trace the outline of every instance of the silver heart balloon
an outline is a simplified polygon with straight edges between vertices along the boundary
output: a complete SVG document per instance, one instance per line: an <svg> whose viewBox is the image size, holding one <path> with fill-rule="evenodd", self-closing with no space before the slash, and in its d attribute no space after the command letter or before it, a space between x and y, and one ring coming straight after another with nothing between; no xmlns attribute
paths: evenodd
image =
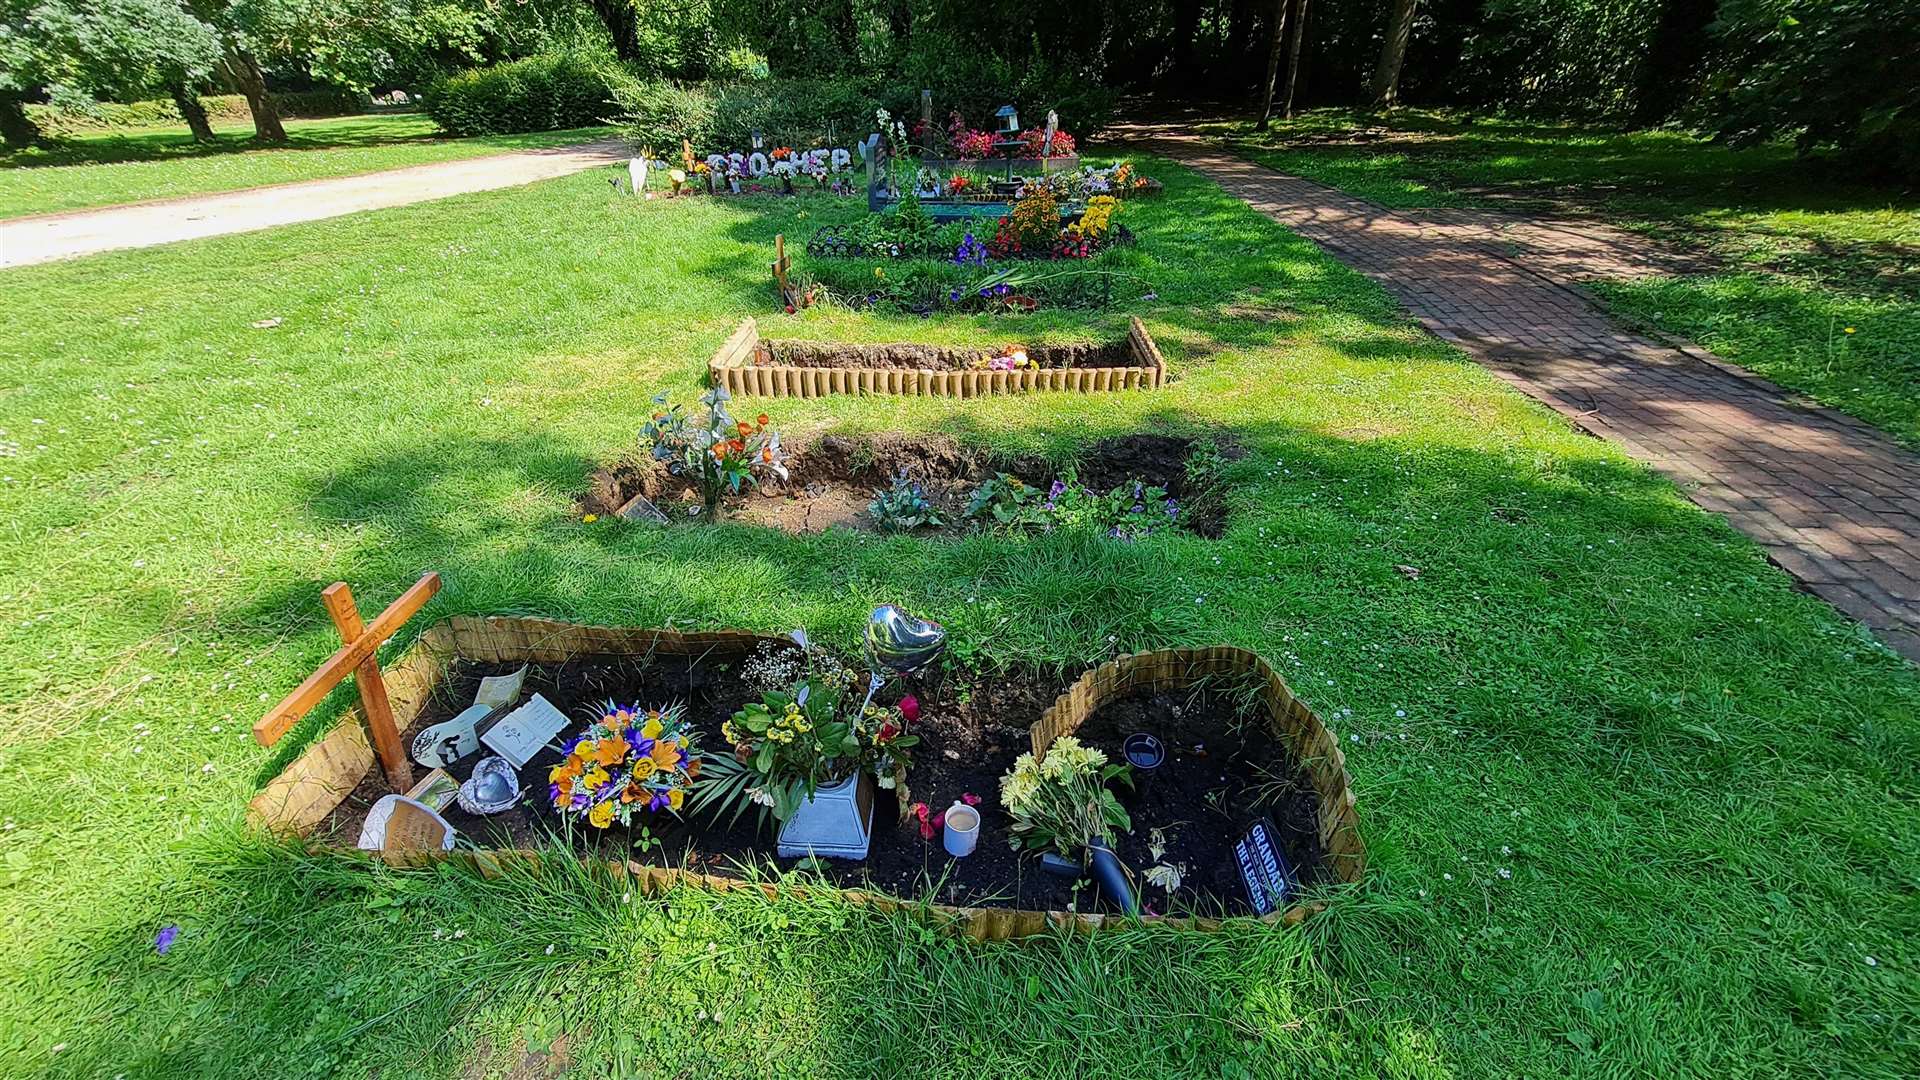
<svg viewBox="0 0 1920 1080"><path fill-rule="evenodd" d="M458 800L461 809L471 814L482 815L497 813L513 807L520 793L520 785L511 763L499 756L488 756L477 763L469 779L460 786Z"/></svg>
<svg viewBox="0 0 1920 1080"><path fill-rule="evenodd" d="M866 627L866 644L869 657L876 666L883 666L901 675L910 674L927 666L937 659L945 645L946 632L940 624L914 617L893 605L883 605L873 610Z"/></svg>

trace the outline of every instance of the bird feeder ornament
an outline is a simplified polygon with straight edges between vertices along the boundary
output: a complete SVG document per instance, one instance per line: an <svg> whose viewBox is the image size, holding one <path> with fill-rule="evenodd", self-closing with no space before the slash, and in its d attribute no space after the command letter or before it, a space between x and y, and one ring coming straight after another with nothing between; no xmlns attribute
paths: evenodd
<svg viewBox="0 0 1920 1080"><path fill-rule="evenodd" d="M995 114L999 120L998 133L1004 136L1012 136L1020 130L1017 112L1013 105L1009 104L1001 107Z"/></svg>

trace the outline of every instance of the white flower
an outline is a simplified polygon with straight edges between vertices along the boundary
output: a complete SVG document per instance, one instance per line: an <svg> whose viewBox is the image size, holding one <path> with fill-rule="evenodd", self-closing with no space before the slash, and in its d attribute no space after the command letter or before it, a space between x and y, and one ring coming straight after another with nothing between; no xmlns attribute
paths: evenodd
<svg viewBox="0 0 1920 1080"><path fill-rule="evenodd" d="M545 955L552 955L555 950L555 945L549 944L545 950Z"/></svg>

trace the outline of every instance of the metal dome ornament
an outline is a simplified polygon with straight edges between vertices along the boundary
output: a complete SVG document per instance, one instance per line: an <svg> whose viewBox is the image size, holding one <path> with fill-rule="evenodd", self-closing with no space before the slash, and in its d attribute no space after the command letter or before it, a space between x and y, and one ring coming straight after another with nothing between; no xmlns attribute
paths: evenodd
<svg viewBox="0 0 1920 1080"><path fill-rule="evenodd" d="M511 808L519 798L520 786L514 767L504 757L490 756L478 761L468 780L461 784L457 798L460 808L469 814L486 815L497 813Z"/></svg>

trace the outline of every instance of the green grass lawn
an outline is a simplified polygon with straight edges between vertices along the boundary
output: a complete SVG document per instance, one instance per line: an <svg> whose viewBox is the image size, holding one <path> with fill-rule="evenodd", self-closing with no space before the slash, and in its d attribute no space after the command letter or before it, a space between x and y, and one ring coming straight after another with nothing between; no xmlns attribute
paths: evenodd
<svg viewBox="0 0 1920 1080"><path fill-rule="evenodd" d="M1260 137L1244 122L1207 127L1265 165L1322 181L1392 208L1495 206L1597 215L1703 255L1708 272L1598 285L1596 290L1626 320L1685 337L1795 390L1873 423L1920 449L1920 197L1863 183L1847 163L1798 161L1784 145L1730 150L1675 131L1622 133L1415 111L1380 118L1326 109L1309 113Z"/></svg>
<svg viewBox="0 0 1920 1080"><path fill-rule="evenodd" d="M610 134L610 129L596 128L462 139L445 138L423 114L373 114L325 119L286 121L289 143L266 148L253 141L251 123L216 125L217 143L196 144L184 126L78 138L27 150L0 153L0 218L235 190L270 184L341 176L524 149L583 142Z"/></svg>
<svg viewBox="0 0 1920 1080"><path fill-rule="evenodd" d="M653 392L693 397L709 352L749 313L768 335L997 342L1120 331L1128 312L925 320L820 308L798 319L770 315L769 244L859 209L827 199L635 202L593 174L340 219L5 272L12 312L0 344L0 671L0 1056L21 1076L497 1076L552 1050L580 1076L1911 1076L1920 1070L1920 853L1916 849L1920 675L1764 561L1755 547L1608 444L1586 437L1399 317L1384 292L1191 173L1151 161L1167 195L1128 208L1140 245L1113 256L1157 287L1140 307L1178 380L1153 395L951 400L829 398L768 404L788 432L938 430L1004 450L1065 453L1111 433L1226 427L1243 439L1226 536L1121 543L1069 534L936 540L581 521L571 508L589 469L630 449ZM811 631L850 652L867 609L886 600L942 621L975 664L1081 669L1119 650L1228 641L1269 656L1343 740L1372 860L1369 878L1299 929L1240 927L1214 936L1150 929L980 947L824 900L637 896L581 874L395 872L277 849L243 832L242 805L328 717L316 714L273 752L252 743L247 727L337 645L317 594L338 578L375 610L430 568L447 584L415 626L457 613L531 613L606 624ZM153 936L170 923L183 929L164 958Z"/></svg>

